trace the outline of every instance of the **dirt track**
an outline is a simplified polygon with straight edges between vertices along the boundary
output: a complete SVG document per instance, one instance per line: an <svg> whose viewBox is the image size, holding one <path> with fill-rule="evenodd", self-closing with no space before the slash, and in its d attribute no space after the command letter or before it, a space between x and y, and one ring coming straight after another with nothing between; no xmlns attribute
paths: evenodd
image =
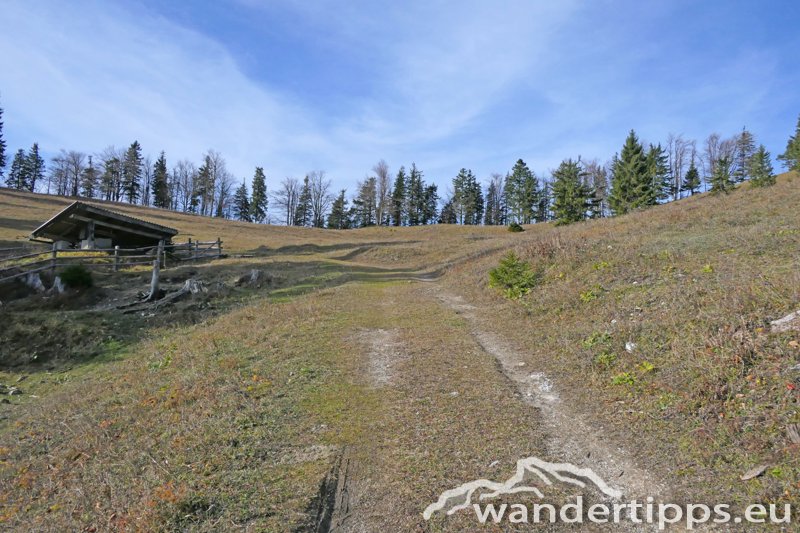
<svg viewBox="0 0 800 533"><path fill-rule="evenodd" d="M601 422L586 418L561 396L559 389L547 376L523 362L525 358L511 343L491 331L481 316L481 310L436 282L430 283L413 282L411 287L388 287L374 313L380 315L410 299L425 303L453 324L459 320L477 349L471 356L490 361L491 375L482 375L479 379L495 383L504 381L510 384L505 400L515 402L535 421L541 445L521 451L520 460L531 454L593 471L610 486L621 491L623 496L613 499L600 495L602 501L629 501L637 498L642 501L649 496L661 501L668 500L668 488L660 478L633 461L625 449L615 443L605 434ZM322 488L316 531L352 532L388 530L400 523L416 522L418 526L427 529L429 524L411 516L399 518L392 497L393 485L384 483L382 457L376 452L383 437L376 434L376 441L359 444L357 452L350 448L341 450ZM365 377L374 388L390 391L398 389L413 396L424 396L426 389L403 386L414 381L421 371L426 373L426 379L436 380L436 376L425 369L425 361L404 342L402 329L366 328L359 330L355 338L364 353ZM457 530L476 520L472 507L461 510L455 516L445 516L444 511L460 502L452 499L436 518L438 526L448 530ZM508 464L499 469L492 462L481 474L495 481L502 481L514 473ZM472 479L446 477L437 486L441 493ZM428 359L450 360L452 365L457 363L457 354L430 353L438 347L429 345ZM459 389L470 384L453 382L448 396L459 402ZM549 530L575 530L575 525L553 524ZM533 496L517 496L506 501L531 503ZM625 523L613 530L647 530ZM441 330L436 337L446 339L453 333ZM458 427L458 420L450 420L457 432L468 429ZM460 452L469 456L470 450L466 444ZM427 421L420 417L414 423L424 425ZM549 487L539 481L538 485L543 491ZM420 514L422 509L407 509ZM476 494L471 501L479 502ZM424 401L425 397L411 398Z"/></svg>

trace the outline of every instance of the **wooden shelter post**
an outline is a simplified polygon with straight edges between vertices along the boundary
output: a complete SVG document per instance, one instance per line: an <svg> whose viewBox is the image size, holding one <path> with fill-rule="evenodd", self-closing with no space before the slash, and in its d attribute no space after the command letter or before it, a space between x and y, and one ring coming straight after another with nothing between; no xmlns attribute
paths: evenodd
<svg viewBox="0 0 800 533"><path fill-rule="evenodd" d="M58 243L54 242L52 246L51 259L51 273L54 277L55 275L57 260Z"/></svg>
<svg viewBox="0 0 800 533"><path fill-rule="evenodd" d="M95 223L92 219L87 224L87 236L88 247L91 251L95 249Z"/></svg>

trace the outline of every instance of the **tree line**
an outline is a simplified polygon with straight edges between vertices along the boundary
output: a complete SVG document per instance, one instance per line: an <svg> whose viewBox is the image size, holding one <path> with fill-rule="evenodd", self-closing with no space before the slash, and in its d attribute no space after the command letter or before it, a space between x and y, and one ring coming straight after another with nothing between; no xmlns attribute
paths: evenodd
<svg viewBox="0 0 800 533"><path fill-rule="evenodd" d="M539 177L520 158L506 174L493 173L484 186L470 169L462 168L442 195L435 183L426 182L423 171L414 164L400 167L393 177L385 160L378 161L349 197L346 189L335 190L324 170L312 171L302 178L286 177L269 192L263 167L256 167L249 186L243 179L237 187L222 155L212 149L203 154L200 165L181 159L170 168L163 150L155 161L144 154L137 140L125 149L109 147L98 154L62 150L46 164L37 143L15 152L6 173L6 145L3 135L3 111L0 107L0 175L7 187L34 192L128 203L251 222L338 229L373 226L409 226L439 223L471 225L527 224L554 220L561 224L621 214L706 191L727 192L746 180L756 187L775 183L771 155L746 128L728 139L711 133L702 144L671 133L664 144L644 143L632 129L618 153L605 163L580 157L564 159L548 177ZM800 117L794 135L789 138L785 152L777 157L787 169L800 171Z"/></svg>

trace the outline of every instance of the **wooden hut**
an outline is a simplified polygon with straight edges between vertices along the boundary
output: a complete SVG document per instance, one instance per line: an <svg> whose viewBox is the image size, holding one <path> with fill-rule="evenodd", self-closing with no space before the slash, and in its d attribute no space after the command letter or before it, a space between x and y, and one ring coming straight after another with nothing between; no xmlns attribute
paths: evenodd
<svg viewBox="0 0 800 533"><path fill-rule="evenodd" d="M32 232L30 239L35 240L49 240L56 244L56 248L108 249L118 245L122 248L131 248L157 246L160 241L169 244L178 230L136 218L94 205L76 201L71 204Z"/></svg>

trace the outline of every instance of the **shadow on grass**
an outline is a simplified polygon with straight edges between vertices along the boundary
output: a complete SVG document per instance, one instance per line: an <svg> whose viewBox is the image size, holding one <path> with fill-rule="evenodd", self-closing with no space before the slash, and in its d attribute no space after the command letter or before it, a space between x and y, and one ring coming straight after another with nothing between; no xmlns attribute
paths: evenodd
<svg viewBox="0 0 800 533"><path fill-rule="evenodd" d="M133 300L132 286L146 288L150 272L126 272L104 278L95 290L102 294L102 301L74 296L58 305L59 298L18 300L0 308L0 320L5 326L0 333L0 370L31 373L116 361L136 352L136 344L158 329L183 326L200 323L262 298L268 298L271 302L282 303L320 290L333 288L349 283L386 283L404 281L433 281L443 273L443 269L418 270L353 264L341 261L320 259L313 261L286 261L250 262L243 264L223 264L193 265L164 271L162 286L173 291L190 278L203 281L211 290L163 307L145 305L133 312L118 307ZM253 269L262 270L267 276L261 286L236 286L237 279L248 274ZM224 290L213 289L223 283Z"/></svg>
<svg viewBox="0 0 800 533"><path fill-rule="evenodd" d="M314 254L353 249L366 249L376 246L389 246L413 244L421 242L416 240L406 240L402 241L383 241L351 243L350 242L325 245L310 244L292 245L288 245L273 249L266 246L261 246L246 252L262 257L268 257L278 255L299 255ZM343 256L340 260L346 260L348 256Z"/></svg>
<svg viewBox="0 0 800 533"><path fill-rule="evenodd" d="M13 218L0 217L0 227L7 228L15 230L19 230L26 233L29 233L41 225L44 221L33 220Z"/></svg>
<svg viewBox="0 0 800 533"><path fill-rule="evenodd" d="M376 269L364 267L345 272L337 272L304 278L298 283L272 290L268 295L271 301L278 303L287 301L292 299L315 291L337 287L349 283L390 283L405 281L432 282L439 278L442 274L442 270L427 271L423 272L398 269Z"/></svg>

